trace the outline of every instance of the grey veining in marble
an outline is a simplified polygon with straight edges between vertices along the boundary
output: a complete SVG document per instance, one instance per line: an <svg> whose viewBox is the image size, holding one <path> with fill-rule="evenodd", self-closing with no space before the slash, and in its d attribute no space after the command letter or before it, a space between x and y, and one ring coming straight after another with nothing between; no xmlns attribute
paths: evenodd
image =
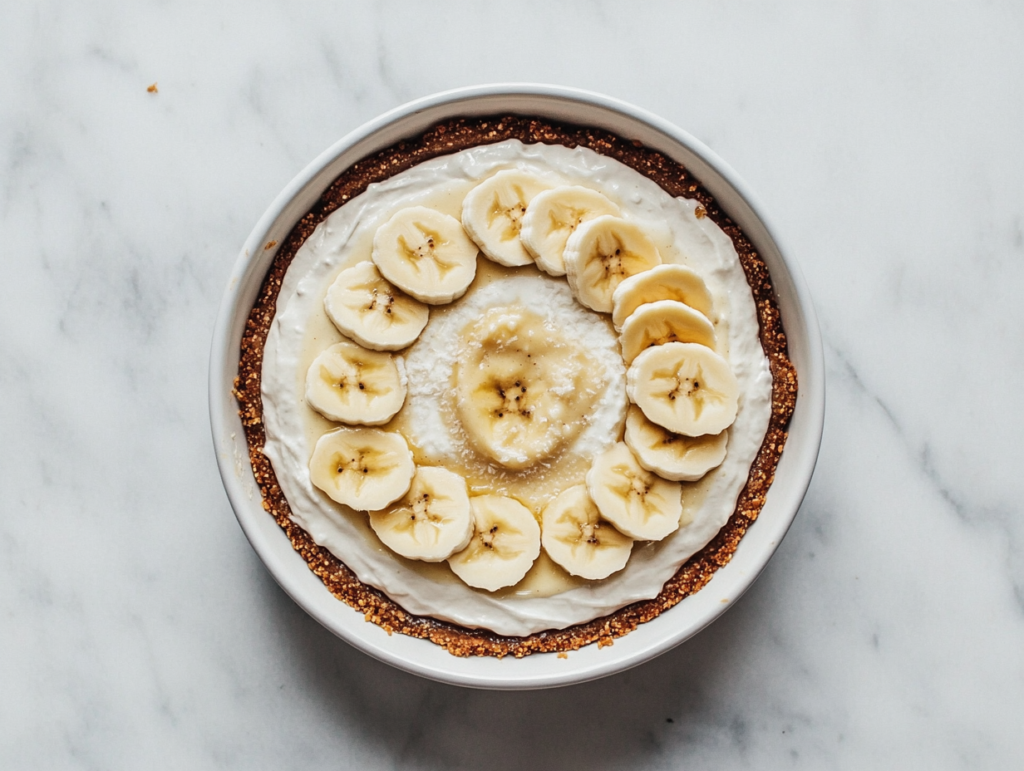
<svg viewBox="0 0 1024 771"><path fill-rule="evenodd" d="M669 3L281 2L30 2L5 4L0 25L0 512L0 767L7 768L546 768L1012 768L1024 759L1024 484L1024 141L1024 8L1017 2ZM644 667L599 682L550 692L509 694L466 691L405 675L358 654L308 619L271 581L232 517L216 471L206 413L207 354L216 309L237 249L270 200L297 171L345 132L409 99L455 86L507 80L561 83L604 92L654 111L706 141L756 189L803 268L821 317L829 376L826 432L818 470L797 522L763 577L729 614L688 643Z"/></svg>

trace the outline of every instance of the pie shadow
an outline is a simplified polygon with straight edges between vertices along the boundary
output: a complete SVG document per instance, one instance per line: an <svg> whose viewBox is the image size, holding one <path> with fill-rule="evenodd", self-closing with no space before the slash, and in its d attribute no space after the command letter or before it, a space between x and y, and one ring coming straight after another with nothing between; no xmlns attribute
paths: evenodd
<svg viewBox="0 0 1024 771"><path fill-rule="evenodd" d="M752 589L715 623L690 640L650 662L623 673L581 685L539 691L517 692L480 691L437 683L398 670L372 659L331 634L293 603L263 570L264 607L281 629L282 652L294 682L327 725L337 726L337 733L381 761L381 767L520 769L524 767L553 768L620 768L652 763L670 751L671 763L704 756L710 742L720 750L742 752L747 729L740 706L749 698L740 685L744 670L754 666L774 609L771 565Z"/></svg>

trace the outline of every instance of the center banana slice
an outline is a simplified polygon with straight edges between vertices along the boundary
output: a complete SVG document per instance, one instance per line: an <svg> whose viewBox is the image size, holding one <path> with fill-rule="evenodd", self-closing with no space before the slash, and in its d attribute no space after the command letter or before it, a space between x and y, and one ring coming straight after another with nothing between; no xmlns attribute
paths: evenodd
<svg viewBox="0 0 1024 771"><path fill-rule="evenodd" d="M613 293L623 280L662 264L662 258L654 243L638 224L613 216L607 215L582 223L568 239L563 255L568 282L576 298L585 306L599 312L610 313L613 309Z"/></svg>
<svg viewBox="0 0 1024 771"><path fill-rule="evenodd" d="M307 372L305 393L308 404L330 420L352 424L379 425L386 423L402 408L406 397L407 385L402 359L387 353L367 350L356 344L343 342L331 346L316 357Z"/></svg>
<svg viewBox="0 0 1024 771"><path fill-rule="evenodd" d="M661 300L640 306L626 319L621 331L620 342L624 362L628 365L644 350L654 345L660 345L671 342L696 343L713 349L717 346L715 329L707 317L686 305L674 300Z"/></svg>
<svg viewBox="0 0 1024 771"><path fill-rule="evenodd" d="M480 452L508 469L523 469L549 457L577 435L587 424L587 414L605 384L580 346L551 327L539 315L515 306L493 308L464 330L455 373L457 414L470 442Z"/></svg>
<svg viewBox="0 0 1024 771"><path fill-rule="evenodd" d="M384 351L398 350L413 344L426 325L429 317L429 308L399 290L384 279L373 262L365 261L341 272L328 290L324 303L325 310L337 328L344 334L367 348Z"/></svg>
<svg viewBox="0 0 1024 771"><path fill-rule="evenodd" d="M478 250L456 218L425 207L417 206L400 210L378 229L373 240L372 259L383 276L390 282L421 302L432 304L445 304L463 295L475 277Z"/></svg>
<svg viewBox="0 0 1024 771"><path fill-rule="evenodd" d="M521 224L528 206L534 197L550 187L535 176L513 169L500 172L481 183L467 194L463 202L462 221L467 232L488 258L502 265L516 267L533 263L533 257L525 248L520 239Z"/></svg>
<svg viewBox="0 0 1024 771"><path fill-rule="evenodd" d="M430 562L440 562L467 546L473 533L473 522L467 485L464 478L446 469L437 467L418 467L408 493L398 503L382 511L369 513L370 526L386 546L404 557Z"/></svg>
<svg viewBox="0 0 1024 771"><path fill-rule="evenodd" d="M649 348L638 355L627 371L626 391L630 401L638 405L648 419L674 433L695 436L721 433L733 423L738 411L739 385L728 363L708 347L699 344L675 342Z"/></svg>
<svg viewBox="0 0 1024 771"><path fill-rule="evenodd" d="M600 580L622 569L628 561L633 543L632 539L624 535L603 518L590 496L585 485L580 484L566 489L547 505L542 514L542 544L551 559L571 574L590 580Z"/></svg>
<svg viewBox="0 0 1024 771"><path fill-rule="evenodd" d="M481 495L470 499L474 522L474 532L467 547L449 558L448 562L453 572L469 586L494 591L518 583L527 573L539 555L541 546L541 534L539 525L531 512L517 500L499 495Z"/></svg>
<svg viewBox="0 0 1024 771"><path fill-rule="evenodd" d="M539 193L529 204L522 222L520 237L527 250L534 256L537 266L552 276L561 276L566 274L563 255L568 237L583 223L604 215L619 215L619 208L603 194L588 188L573 185L559 187Z"/></svg>
<svg viewBox="0 0 1024 771"><path fill-rule="evenodd" d="M596 458L586 477L587 490L602 515L623 533L637 540L659 541L678 529L682 512L681 487L679 483L665 480L642 467L627 445L620 442Z"/></svg>
<svg viewBox="0 0 1024 771"><path fill-rule="evenodd" d="M323 435L316 443L309 465L311 482L335 501L360 511L381 510L408 492L415 469L412 455L405 440L400 434L372 428L353 428L343 427Z"/></svg>

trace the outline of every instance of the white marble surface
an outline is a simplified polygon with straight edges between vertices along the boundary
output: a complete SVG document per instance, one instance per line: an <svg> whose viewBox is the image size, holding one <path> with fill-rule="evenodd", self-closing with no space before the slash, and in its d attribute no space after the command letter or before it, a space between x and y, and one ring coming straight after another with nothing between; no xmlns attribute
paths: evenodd
<svg viewBox="0 0 1024 771"><path fill-rule="evenodd" d="M1012 768L1024 759L1024 414L1019 397L1024 372L1024 8L1020 3L792 2L583 3L155 2L56 2L5 3L0 33L0 395L0 767L7 768L562 768ZM402 101L450 87L504 79L553 82L606 92L657 112L709 143L758 191L802 266L822 318L829 375L827 424L818 471L797 522L762 578L732 611L692 641L640 669L598 682L551 692L506 694L466 691L405 676L352 650L308 619L270 580L232 517L215 468L206 414L207 355L215 311L237 249L270 200L301 167L345 132Z"/></svg>

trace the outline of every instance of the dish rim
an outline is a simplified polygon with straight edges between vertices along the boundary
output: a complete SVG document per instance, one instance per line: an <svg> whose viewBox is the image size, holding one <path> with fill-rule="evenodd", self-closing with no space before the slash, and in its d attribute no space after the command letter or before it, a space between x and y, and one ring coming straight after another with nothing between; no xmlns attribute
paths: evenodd
<svg viewBox="0 0 1024 771"><path fill-rule="evenodd" d="M389 111L344 136L316 158L281 191L255 225L236 260L218 314L211 350L209 391L211 428L219 470L233 511L248 540L275 580L298 605L334 634L365 653L405 671L445 683L480 688L514 690L563 686L608 676L648 661L684 642L720 616L753 584L790 528L809 485L818 454L824 421L824 364L820 333L813 305L797 264L782 246L762 204L746 183L715 153L685 131L643 109L610 97L579 89L539 84L504 83L454 89L418 99ZM353 162L452 117L511 113L603 128L653 147L686 166L744 231L768 265L800 386L786 446L760 516L748 529L730 562L700 591L606 647L587 646L561 659L554 653L537 653L523 658L457 657L431 642L384 631L331 594L294 549L283 531L265 510L251 468L245 436L232 390L237 373L241 337L248 314L276 252L291 228L338 175Z"/></svg>

